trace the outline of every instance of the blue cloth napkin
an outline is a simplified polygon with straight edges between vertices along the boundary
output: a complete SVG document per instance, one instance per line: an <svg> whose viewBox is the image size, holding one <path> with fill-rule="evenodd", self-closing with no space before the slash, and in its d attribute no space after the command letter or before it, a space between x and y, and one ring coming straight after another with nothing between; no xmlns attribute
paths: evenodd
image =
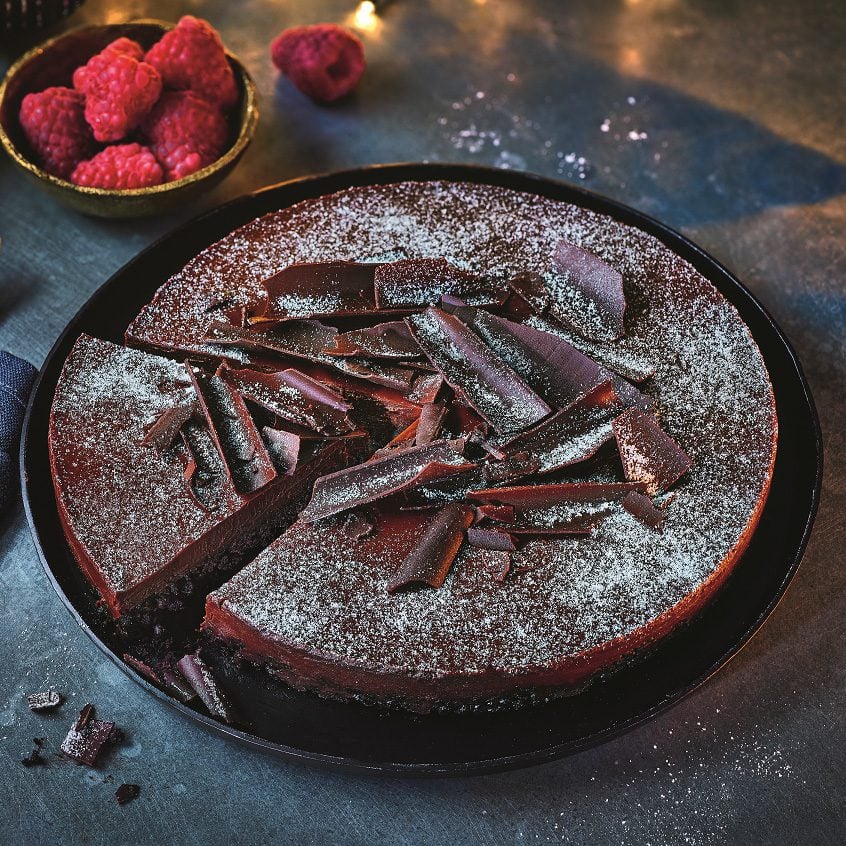
<svg viewBox="0 0 846 846"><path fill-rule="evenodd" d="M0 351L0 516L5 514L17 489L18 481L18 456L22 424L27 403L37 371L30 363L4 351Z"/></svg>

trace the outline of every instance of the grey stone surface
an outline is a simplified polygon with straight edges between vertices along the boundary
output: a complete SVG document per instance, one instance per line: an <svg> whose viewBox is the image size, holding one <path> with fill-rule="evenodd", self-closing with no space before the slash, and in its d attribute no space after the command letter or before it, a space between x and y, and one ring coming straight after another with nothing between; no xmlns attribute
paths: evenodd
<svg viewBox="0 0 846 846"><path fill-rule="evenodd" d="M846 839L844 726L846 587L844 570L846 338L846 139L845 133L846 14L840 2L686 2L667 0L557 2L397 0L386 8L378 30L364 34L371 66L356 96L332 109L317 107L277 80L266 53L270 36L289 24L346 19L355 3L318 0L170 3L89 1L73 22L194 13L208 16L258 79L263 116L256 142L234 174L203 201L170 217L138 223L93 221L63 210L31 188L6 160L0 163L0 345L39 364L63 326L90 293L135 253L182 220L248 190L293 176L380 161L453 160L522 168L573 181L643 209L686 233L734 270L771 310L798 348L821 413L827 458L822 507L804 563L784 600L749 646L704 687L662 717L614 741L559 762L511 773L458 780L409 781L329 773L256 754L182 720L123 676L74 625L42 573L19 505L0 519L0 843L150 844L685 843L840 844ZM129 739L95 770L53 756L79 706L89 700L126 730ZM31 715L22 696L50 685L64 691L69 700L53 715ZM50 765L28 769L18 765L35 736L47 738ZM121 780L141 784L141 797L119 808L112 795ZM26 45L20 41L0 52L0 70Z"/></svg>

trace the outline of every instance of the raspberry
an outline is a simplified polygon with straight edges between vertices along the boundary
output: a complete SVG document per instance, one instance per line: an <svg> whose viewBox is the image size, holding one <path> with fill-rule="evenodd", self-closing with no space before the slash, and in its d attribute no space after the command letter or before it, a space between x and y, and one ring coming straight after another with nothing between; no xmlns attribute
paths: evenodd
<svg viewBox="0 0 846 846"><path fill-rule="evenodd" d="M126 37L121 37L110 43L105 49L125 53L140 61L143 60L144 54L143 49L139 43Z"/></svg>
<svg viewBox="0 0 846 846"><path fill-rule="evenodd" d="M166 87L178 90L191 90L203 98L219 105L222 110L230 109L238 101L238 88L221 40L215 29L207 22L192 16L183 16L174 29L166 33L146 54L146 60L159 71Z"/></svg>
<svg viewBox="0 0 846 846"><path fill-rule="evenodd" d="M67 178L79 162L91 154L95 142L84 116L84 96L73 89L62 87L51 87L39 93L28 94L23 98L19 116L20 123L26 137L44 170L62 178Z"/></svg>
<svg viewBox="0 0 846 846"><path fill-rule="evenodd" d="M214 162L223 150L229 135L229 128L226 120L217 107L190 91L174 91L164 93L143 125L142 129L154 154L165 170L166 180L172 180L182 178Z"/></svg>
<svg viewBox="0 0 846 846"><path fill-rule="evenodd" d="M73 76L74 87L85 95L85 116L97 140L103 142L120 140L140 123L149 112L161 93L162 83L158 70L135 56L141 47L122 37L89 60L87 64L76 69Z"/></svg>
<svg viewBox="0 0 846 846"><path fill-rule="evenodd" d="M285 73L298 89L313 99L330 102L346 95L355 88L366 67L362 42L351 32L335 24L319 24L292 28L284 31L271 43L271 58L278 69Z"/></svg>
<svg viewBox="0 0 846 846"><path fill-rule="evenodd" d="M150 149L137 143L109 146L89 160L81 162L71 174L71 182L81 186L109 189L130 189L147 187L159 184L163 181L163 171Z"/></svg>

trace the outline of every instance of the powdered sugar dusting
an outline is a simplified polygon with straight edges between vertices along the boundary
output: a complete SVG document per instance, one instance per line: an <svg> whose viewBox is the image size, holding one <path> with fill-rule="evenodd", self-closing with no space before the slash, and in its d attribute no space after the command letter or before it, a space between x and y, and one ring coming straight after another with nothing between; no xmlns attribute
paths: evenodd
<svg viewBox="0 0 846 846"><path fill-rule="evenodd" d="M485 186L429 183L350 189L253 222L225 239L178 274L132 327L134 340L153 344L195 330L208 300L228 285L244 303L261 298L259 280L290 262L338 259L364 260L395 251L418 257L446 256L461 267L502 278L523 270L546 272L559 238L593 252L623 274L628 304L626 337L608 350L647 351L655 377L644 385L665 428L693 460L693 469L677 486L662 532L656 534L617 505L591 537L534 540L514 556L514 565L534 568L500 584L494 576L502 570L501 553L464 548L441 589L389 596L385 588L397 565L395 545L368 556L330 520L289 532L215 594L219 602L274 639L364 666L385 666L432 675L499 667L507 671L546 664L632 632L682 601L714 573L747 529L769 474L775 425L771 388L759 351L734 308L694 269L649 235L587 210L535 196ZM597 469L596 480L619 479L619 464Z"/></svg>

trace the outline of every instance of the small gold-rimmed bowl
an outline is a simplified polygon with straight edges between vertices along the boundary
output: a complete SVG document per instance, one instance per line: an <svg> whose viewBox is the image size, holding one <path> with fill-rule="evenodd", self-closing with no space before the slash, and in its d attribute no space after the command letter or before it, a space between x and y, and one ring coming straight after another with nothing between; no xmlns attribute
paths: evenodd
<svg viewBox="0 0 846 846"><path fill-rule="evenodd" d="M46 172L38 166L21 128L18 117L22 100L28 93L39 92L50 86L71 86L73 71L115 39L126 36L135 40L146 50L175 24L154 20L140 20L122 24L83 26L44 42L21 57L8 71L0 87L0 143L18 167L39 186L70 207L85 214L101 217L126 218L160 214L182 205L218 184L234 167L252 140L258 120L257 94L254 81L242 63L233 55L226 52L240 90L239 102L230 112L230 144L217 160L208 166L181 179L142 189L113 190L79 186Z"/></svg>

